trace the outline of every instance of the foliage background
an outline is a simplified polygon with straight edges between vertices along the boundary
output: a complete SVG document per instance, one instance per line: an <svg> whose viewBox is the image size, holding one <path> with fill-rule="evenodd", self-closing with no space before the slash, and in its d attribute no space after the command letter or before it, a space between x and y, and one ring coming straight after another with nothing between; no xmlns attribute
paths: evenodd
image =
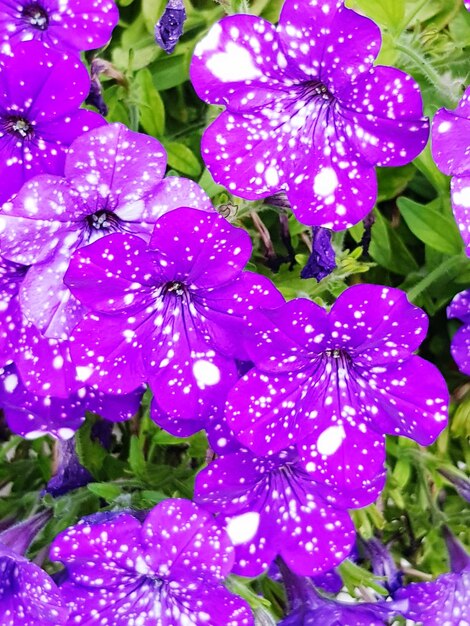
<svg viewBox="0 0 470 626"><path fill-rule="evenodd" d="M466 256L450 207L449 178L440 173L433 162L429 146L411 165L378 170L379 192L369 254L362 253L362 224L333 236L339 268L320 283L299 278L309 254L310 230L296 221L292 215L262 202L248 202L232 196L215 184L199 156L201 134L219 110L199 101L187 77L193 48L214 22L227 12L248 11L276 22L282 0L231 1L185 0L188 17L182 39L172 55L168 55L154 44L153 29L166 4L165 0L118 0L122 18L109 46L95 55L112 63L113 69L103 76L103 97L109 108L108 121L118 121L160 139L167 151L170 171L197 180L224 214L249 232L255 247L250 268L269 276L288 299L304 296L329 305L348 284L363 282L386 284L406 290L411 301L425 309L430 317L430 330L421 354L438 365L448 382L452 395L450 426L433 447L425 449L406 439L388 438L389 479L378 503L353 514L358 530L366 538L377 535L390 544L393 554L414 581L437 575L448 568L446 552L439 528L443 522L470 548L470 507L439 470L444 469L463 479L470 464L470 382L458 371L449 352L450 340L460 323L446 320L446 308L452 297L470 285L470 261ZM206 461L207 442L201 433L183 441L166 434L148 418L148 394L139 414L132 421L114 426L111 450L106 450L90 435L97 416L90 415L76 437L76 449L81 462L93 475L93 483L57 498L40 494L55 469L57 450L54 441L44 438L29 442L10 434L2 423L0 457L0 518L20 519L35 511L40 503L52 509L53 516L29 552L31 556L44 553L55 534L85 515L99 510L132 507L143 510L170 496L191 497L194 476ZM470 14L458 0L352 0L347 5L375 20L382 29L383 41L378 63L395 66L411 73L421 86L427 116L432 117L440 106L454 108L470 79ZM257 607L262 606L278 618L281 614L282 595L279 588L265 577L253 583L234 579L231 583ZM365 563L358 567L347 563L340 568L345 582L352 591L360 585L375 585ZM270 605L254 594L262 590ZM291 238L286 238L286 218ZM86 60L89 64L94 56L87 53Z"/></svg>

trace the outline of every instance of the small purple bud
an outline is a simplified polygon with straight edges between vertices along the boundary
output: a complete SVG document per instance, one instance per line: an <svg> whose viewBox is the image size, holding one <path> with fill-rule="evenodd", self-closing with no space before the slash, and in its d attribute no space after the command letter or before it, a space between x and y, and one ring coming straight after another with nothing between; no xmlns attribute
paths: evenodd
<svg viewBox="0 0 470 626"><path fill-rule="evenodd" d="M182 0L168 0L166 8L162 16L155 26L155 41L167 54L171 54L175 48L183 32L183 25L186 18L186 11Z"/></svg>
<svg viewBox="0 0 470 626"><path fill-rule="evenodd" d="M375 222L375 217L372 211L363 219L364 232L360 244L363 249L363 254L367 254L369 250L369 245L370 247L372 232L372 227Z"/></svg>
<svg viewBox="0 0 470 626"><path fill-rule="evenodd" d="M470 481L467 479L453 472L443 468L441 468L437 471L442 475L449 481L452 483L458 493L462 498L468 502L470 502Z"/></svg>
<svg viewBox="0 0 470 626"><path fill-rule="evenodd" d="M386 578L384 585L392 595L396 590L402 586L403 573L397 567L390 553L384 545L377 538L373 538L363 543L367 558L370 559L373 573L377 576Z"/></svg>
<svg viewBox="0 0 470 626"><path fill-rule="evenodd" d="M302 279L314 278L319 282L333 271L336 267L335 253L331 244L332 231L321 227L312 227L312 251L306 265L302 270L300 275Z"/></svg>
<svg viewBox="0 0 470 626"><path fill-rule="evenodd" d="M99 113L105 117L108 113L108 107L102 96L102 89L100 79L96 76L91 76L90 90L85 102L90 105L94 106L98 111Z"/></svg>
<svg viewBox="0 0 470 626"><path fill-rule="evenodd" d="M466 569L470 569L470 556L463 546L449 530L446 526L443 529L443 535L448 549L451 571L455 573L459 573Z"/></svg>
<svg viewBox="0 0 470 626"><path fill-rule="evenodd" d="M72 436L71 440L57 440L58 452L58 465L56 473L49 481L43 493L48 493L54 497L60 496L70 491L85 485L94 480L92 476L80 463L75 450L75 440Z"/></svg>
<svg viewBox="0 0 470 626"><path fill-rule="evenodd" d="M0 543L7 547L12 551L20 555L24 555L35 537L48 520L52 513L50 510L45 510L17 524L10 526L0 533Z"/></svg>

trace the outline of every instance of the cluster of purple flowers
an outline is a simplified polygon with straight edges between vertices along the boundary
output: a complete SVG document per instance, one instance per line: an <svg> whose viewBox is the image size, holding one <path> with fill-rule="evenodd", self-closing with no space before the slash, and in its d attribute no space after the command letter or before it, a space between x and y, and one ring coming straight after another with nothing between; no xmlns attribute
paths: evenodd
<svg viewBox="0 0 470 626"><path fill-rule="evenodd" d="M90 80L76 53L105 44L118 20L114 1L43 0L0 3L0 137L2 177L0 223L0 405L13 432L32 439L47 434L66 441L72 437L88 409L113 422L134 416L146 385L153 393L151 416L159 426L180 437L205 429L217 458L197 475L194 501L167 499L142 518L132 511L98 513L65 530L53 543L50 557L66 566L57 588L45 573L0 540L0 606L5 608L8 624L210 625L235 626L255 623L247 603L229 592L222 583L230 573L258 577L278 559L301 591L289 598L293 611L283 624L315 623L329 613L361 623L383 623L393 607L361 605L359 612L324 598L297 579L326 573L349 556L356 538L349 510L373 503L384 486L385 435L404 435L423 445L431 444L447 424L447 384L436 367L415 354L427 333L427 316L397 288L362 284L346 288L329 311L305 298L287 302L269 279L245 269L253 251L249 235L219 214L196 182L166 174L166 152L156 139L107 122L100 115L78 108L89 92ZM373 65L380 47L380 31L372 21L346 8L341 0L285 0L278 27L248 14L223 18L196 47L190 73L197 92L205 101L227 107L204 134L202 154L215 180L249 201L285 191L296 216L306 224L343 230L367 216L377 199L375 167L407 164L424 148L429 134L419 91L413 78L394 68ZM453 178L452 202L466 244L469 240L470 161L460 141L470 119L468 90L457 112L439 111L432 130L435 161ZM450 304L449 315L465 323L454 338L452 353L463 372L469 373L469 293L464 291ZM418 615L412 599L421 590L411 586L396 600L412 617ZM178 35L166 32L169 15L159 23L158 32L172 48ZM442 142L455 129L452 149ZM24 594L31 586L41 602Z"/></svg>

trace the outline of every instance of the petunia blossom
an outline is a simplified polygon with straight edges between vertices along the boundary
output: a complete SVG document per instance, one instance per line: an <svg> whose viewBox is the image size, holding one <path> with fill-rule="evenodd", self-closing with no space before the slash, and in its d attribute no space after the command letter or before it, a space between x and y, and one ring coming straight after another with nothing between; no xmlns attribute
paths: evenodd
<svg viewBox="0 0 470 626"><path fill-rule="evenodd" d="M399 166L411 161L424 149L428 136L428 121L424 116L419 86L410 76L395 68L373 65L381 46L381 32L374 22L345 7L343 0L285 0L277 27L261 18L249 15L228 16L214 25L204 39L196 46L190 72L192 82L200 98L209 103L226 107L225 111L206 129L202 142L202 155L215 180L239 196L253 201L284 189L297 219L305 224L341 230L359 222L372 209L377 198L376 166Z"/></svg>
<svg viewBox="0 0 470 626"><path fill-rule="evenodd" d="M0 533L0 617L2 626L61 626L68 623L68 611L59 590L50 576L37 565L23 556L34 537L43 526L49 515L49 512L38 514L27 520L8 528Z"/></svg>
<svg viewBox="0 0 470 626"><path fill-rule="evenodd" d="M234 558L234 550L226 533L207 512L190 501L171 499L162 502L149 512L143 523L127 512L93 515L61 533L51 545L51 560L62 562L66 567L67 578L60 588L71 612L70 623L90 624L97 621L118 626L140 625L147 626L250 626L254 623L249 607L244 601L228 592L222 583L231 571Z"/></svg>
<svg viewBox="0 0 470 626"><path fill-rule="evenodd" d="M59 51L78 53L82 51L99 48L107 43L110 38L112 31L117 24L119 17L118 9L114 0L0 0L0 41L4 42L2 48L6 52L10 51L10 46L20 41L37 40Z"/></svg>
<svg viewBox="0 0 470 626"><path fill-rule="evenodd" d="M71 58L43 45L39 42L31 41L16 45L12 50L12 55L4 58L0 64L0 174L2 182L0 189L0 204L20 189L23 183L37 174L45 173L62 174L66 150L75 138L88 130L104 124L103 118L96 113L78 108L85 99L90 89L90 80L85 66L76 58Z"/></svg>
<svg viewBox="0 0 470 626"><path fill-rule="evenodd" d="M245 324L245 316L257 306L276 306L284 300L268 279L243 270L251 254L251 243L247 232L231 225L221 215L181 207L158 218L149 246L141 237L116 233L77 251L72 258L65 280L74 295L90 310L72 332L72 356L87 384L98 384L101 390L111 393L124 393L147 381L154 394L155 421L172 432L171 420L187 425L186 435L196 432L222 406L227 393L237 376L236 358L244 358L245 352L240 340Z"/></svg>
<svg viewBox="0 0 470 626"><path fill-rule="evenodd" d="M279 622L279 626L314 626L320 624L324 626L384 626L397 611L386 603L380 602L374 603L370 602L366 603L354 602L347 603L331 599L319 593L314 587L311 579L297 576L282 561L280 564L287 595L290 610L287 616Z"/></svg>
<svg viewBox="0 0 470 626"><path fill-rule="evenodd" d="M394 595L394 605L404 617L427 626L466 626L470 621L470 556L463 547L450 533L445 531L445 535L449 553L451 572L440 576L436 580L422 583L413 583L397 591Z"/></svg>
<svg viewBox="0 0 470 626"><path fill-rule="evenodd" d="M369 505L376 499L384 484L384 473L370 483L357 485L354 493L340 494L317 483L301 465L294 447L268 457L257 457L245 449L219 457L197 475L195 486L195 501L226 519L228 532L236 548L236 560L233 573L248 576L257 576L267 569L277 555L281 556L291 569L298 574L313 576L326 572L346 558L354 544L356 535L353 523L345 508Z"/></svg>
<svg viewBox="0 0 470 626"><path fill-rule="evenodd" d="M230 426L239 440L258 455L272 454L296 443L306 466L317 481L323 481L338 489L349 490L364 479L370 479L383 469L385 434L402 435L428 446L446 426L447 418L448 390L444 379L435 366L413 354L425 337L427 329L427 317L423 311L409 303L404 292L397 289L375 285L357 285L344 290L328 313L314 302L299 298L271 311L255 311L249 316L250 340L246 342L246 350L255 367L239 381L229 394L226 415Z"/></svg>
<svg viewBox="0 0 470 626"><path fill-rule="evenodd" d="M0 409L4 412L8 425L13 432L28 439L34 439L47 434L59 439L68 440L84 421L86 411L92 411L111 421L121 421L132 418L139 409L143 389L139 388L130 393L117 396L104 393L91 386L79 388L62 397L44 393L36 394L26 387L15 364L10 364L0 369ZM59 368L55 367L49 371L49 378L42 379L45 384Z"/></svg>
<svg viewBox="0 0 470 626"><path fill-rule="evenodd" d="M170 210L186 204L209 212L214 210L207 195L194 181L176 177L163 178L166 166L166 154L164 148L156 139L131 131L121 124L110 124L96 129L76 139L67 152L64 177L44 175L34 178L26 184L10 203L5 204L0 215L0 251L7 259L31 266L20 290L21 312L48 337L67 338L70 332L86 311L71 294L62 280L73 252L103 236L115 232L132 232L148 240L158 216Z"/></svg>
<svg viewBox="0 0 470 626"><path fill-rule="evenodd" d="M461 235L464 242L467 256L470 256L470 152L468 139L470 132L470 85L466 90L456 109L452 111L444 108L439 109L434 117L432 127L432 152L434 160L441 171L452 176L451 183L451 198L454 215Z"/></svg>
<svg viewBox="0 0 470 626"><path fill-rule="evenodd" d="M470 290L466 290L456 295L447 309L447 317L450 319L455 318L464 323L457 331L452 339L451 350L452 355L460 370L465 374L470 375Z"/></svg>

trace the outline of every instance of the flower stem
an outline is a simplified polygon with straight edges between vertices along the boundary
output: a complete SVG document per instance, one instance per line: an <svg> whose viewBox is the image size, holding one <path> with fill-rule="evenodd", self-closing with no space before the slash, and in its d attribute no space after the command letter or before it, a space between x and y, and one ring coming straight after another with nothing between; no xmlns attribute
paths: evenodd
<svg viewBox="0 0 470 626"><path fill-rule="evenodd" d="M412 302L416 300L418 296L422 294L425 290L440 279L444 277L448 274L455 273L454 270L459 267L464 259L465 258L460 255L450 257L433 270L412 288L408 292L408 299Z"/></svg>
<svg viewBox="0 0 470 626"><path fill-rule="evenodd" d="M453 108L458 104L459 98L449 91L449 86L443 83L440 76L433 66L425 57L426 56L420 54L410 46L405 46L398 42L395 42L395 48L400 52L412 60L415 65L419 68L430 84L432 84L436 89L442 101L446 107Z"/></svg>

